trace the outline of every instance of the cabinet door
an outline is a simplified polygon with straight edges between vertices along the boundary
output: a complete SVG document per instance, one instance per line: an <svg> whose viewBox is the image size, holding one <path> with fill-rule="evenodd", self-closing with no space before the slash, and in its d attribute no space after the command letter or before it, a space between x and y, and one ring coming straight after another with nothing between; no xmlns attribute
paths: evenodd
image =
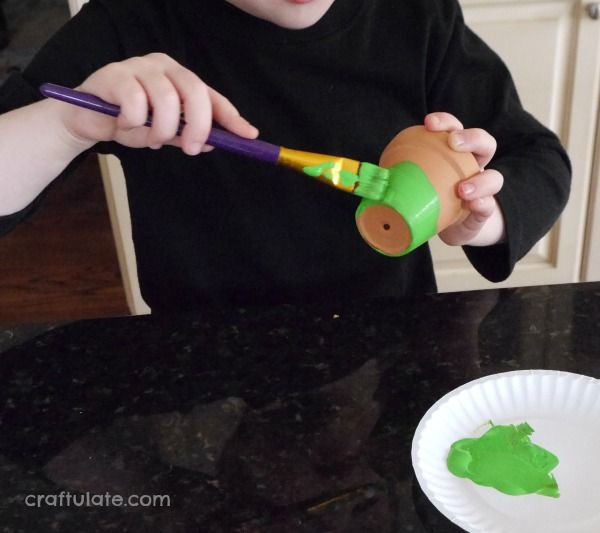
<svg viewBox="0 0 600 533"><path fill-rule="evenodd" d="M584 254L584 262L582 268L582 281L600 281L600 133L597 137L597 143L593 167L592 184L590 191L590 205L588 211L589 212L586 231L586 238ZM600 113L598 119L600 123Z"/></svg>
<svg viewBox="0 0 600 533"><path fill-rule="evenodd" d="M441 291L478 289L502 286L514 286L559 283L579 281L596 120L597 116L600 24L588 16L585 2L578 0L553 1L461 0L467 24L499 54L511 70L524 106L539 120L559 135L572 160L574 173L572 190L568 206L555 226L518 265L509 280L500 284L491 284L477 274L469 264L460 248L446 246L437 238L431 241L438 284Z"/></svg>

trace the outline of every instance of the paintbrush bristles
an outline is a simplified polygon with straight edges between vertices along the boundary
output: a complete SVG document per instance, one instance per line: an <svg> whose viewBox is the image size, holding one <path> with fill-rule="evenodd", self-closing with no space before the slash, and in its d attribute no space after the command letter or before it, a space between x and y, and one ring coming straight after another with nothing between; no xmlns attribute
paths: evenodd
<svg viewBox="0 0 600 533"><path fill-rule="evenodd" d="M369 163L362 162L358 174L358 183L354 191L356 195L376 201L383 199L389 183L389 170L385 168Z"/></svg>

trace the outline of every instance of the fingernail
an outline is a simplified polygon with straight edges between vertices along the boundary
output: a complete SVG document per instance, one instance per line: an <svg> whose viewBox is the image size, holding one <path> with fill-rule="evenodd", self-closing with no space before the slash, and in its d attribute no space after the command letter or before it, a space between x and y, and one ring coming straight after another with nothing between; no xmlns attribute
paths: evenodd
<svg viewBox="0 0 600 533"><path fill-rule="evenodd" d="M467 196L472 195L475 191L475 187L476 186L471 183L465 183L461 184L461 190L463 194L463 195Z"/></svg>
<svg viewBox="0 0 600 533"><path fill-rule="evenodd" d="M149 145L149 148L154 149L152 150L157 150L161 148L163 146L159 144L151 144L153 145Z"/></svg>

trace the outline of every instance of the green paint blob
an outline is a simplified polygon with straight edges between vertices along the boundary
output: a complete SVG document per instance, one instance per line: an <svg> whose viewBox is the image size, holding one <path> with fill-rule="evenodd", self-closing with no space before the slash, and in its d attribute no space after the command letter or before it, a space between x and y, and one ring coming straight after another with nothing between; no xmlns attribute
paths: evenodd
<svg viewBox="0 0 600 533"><path fill-rule="evenodd" d="M339 172L341 184L347 187L354 187L358 180L358 176L351 172L343 169Z"/></svg>
<svg viewBox="0 0 600 533"><path fill-rule="evenodd" d="M560 494L556 480L550 472L558 465L559 461L555 455L533 443L529 437L535 431L525 422L518 425L495 426L490 422L492 426L482 437L462 439L452 444L447 460L448 469L456 476L469 479L479 485L492 487L508 495L516 495L535 494L558 498Z"/></svg>
<svg viewBox="0 0 600 533"><path fill-rule="evenodd" d="M303 172L308 175L315 178L324 177L326 172L331 176L331 169L335 166L334 162L327 162L316 165L303 168ZM329 180L332 177L328 177Z"/></svg>
<svg viewBox="0 0 600 533"><path fill-rule="evenodd" d="M303 168L303 172L311 177L320 178L324 178L334 183L334 176L339 176L339 183L346 188L353 188L358 180L358 176L352 172L342 169L337 172L335 162L325 162L320 164Z"/></svg>

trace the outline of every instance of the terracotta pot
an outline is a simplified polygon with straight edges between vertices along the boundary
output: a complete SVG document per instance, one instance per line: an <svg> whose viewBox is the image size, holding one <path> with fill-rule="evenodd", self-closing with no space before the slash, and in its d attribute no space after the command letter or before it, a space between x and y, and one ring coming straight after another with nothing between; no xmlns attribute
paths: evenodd
<svg viewBox="0 0 600 533"><path fill-rule="evenodd" d="M448 147L448 132L430 132L422 126L414 126L404 130L394 137L381 154L379 165L390 169L389 184L383 199L379 201L363 199L356 212L356 222L360 233L370 246L386 255L399 256L410 252L444 229L465 218L467 214L457 193L457 184L481 171L472 153L459 153Z"/></svg>

